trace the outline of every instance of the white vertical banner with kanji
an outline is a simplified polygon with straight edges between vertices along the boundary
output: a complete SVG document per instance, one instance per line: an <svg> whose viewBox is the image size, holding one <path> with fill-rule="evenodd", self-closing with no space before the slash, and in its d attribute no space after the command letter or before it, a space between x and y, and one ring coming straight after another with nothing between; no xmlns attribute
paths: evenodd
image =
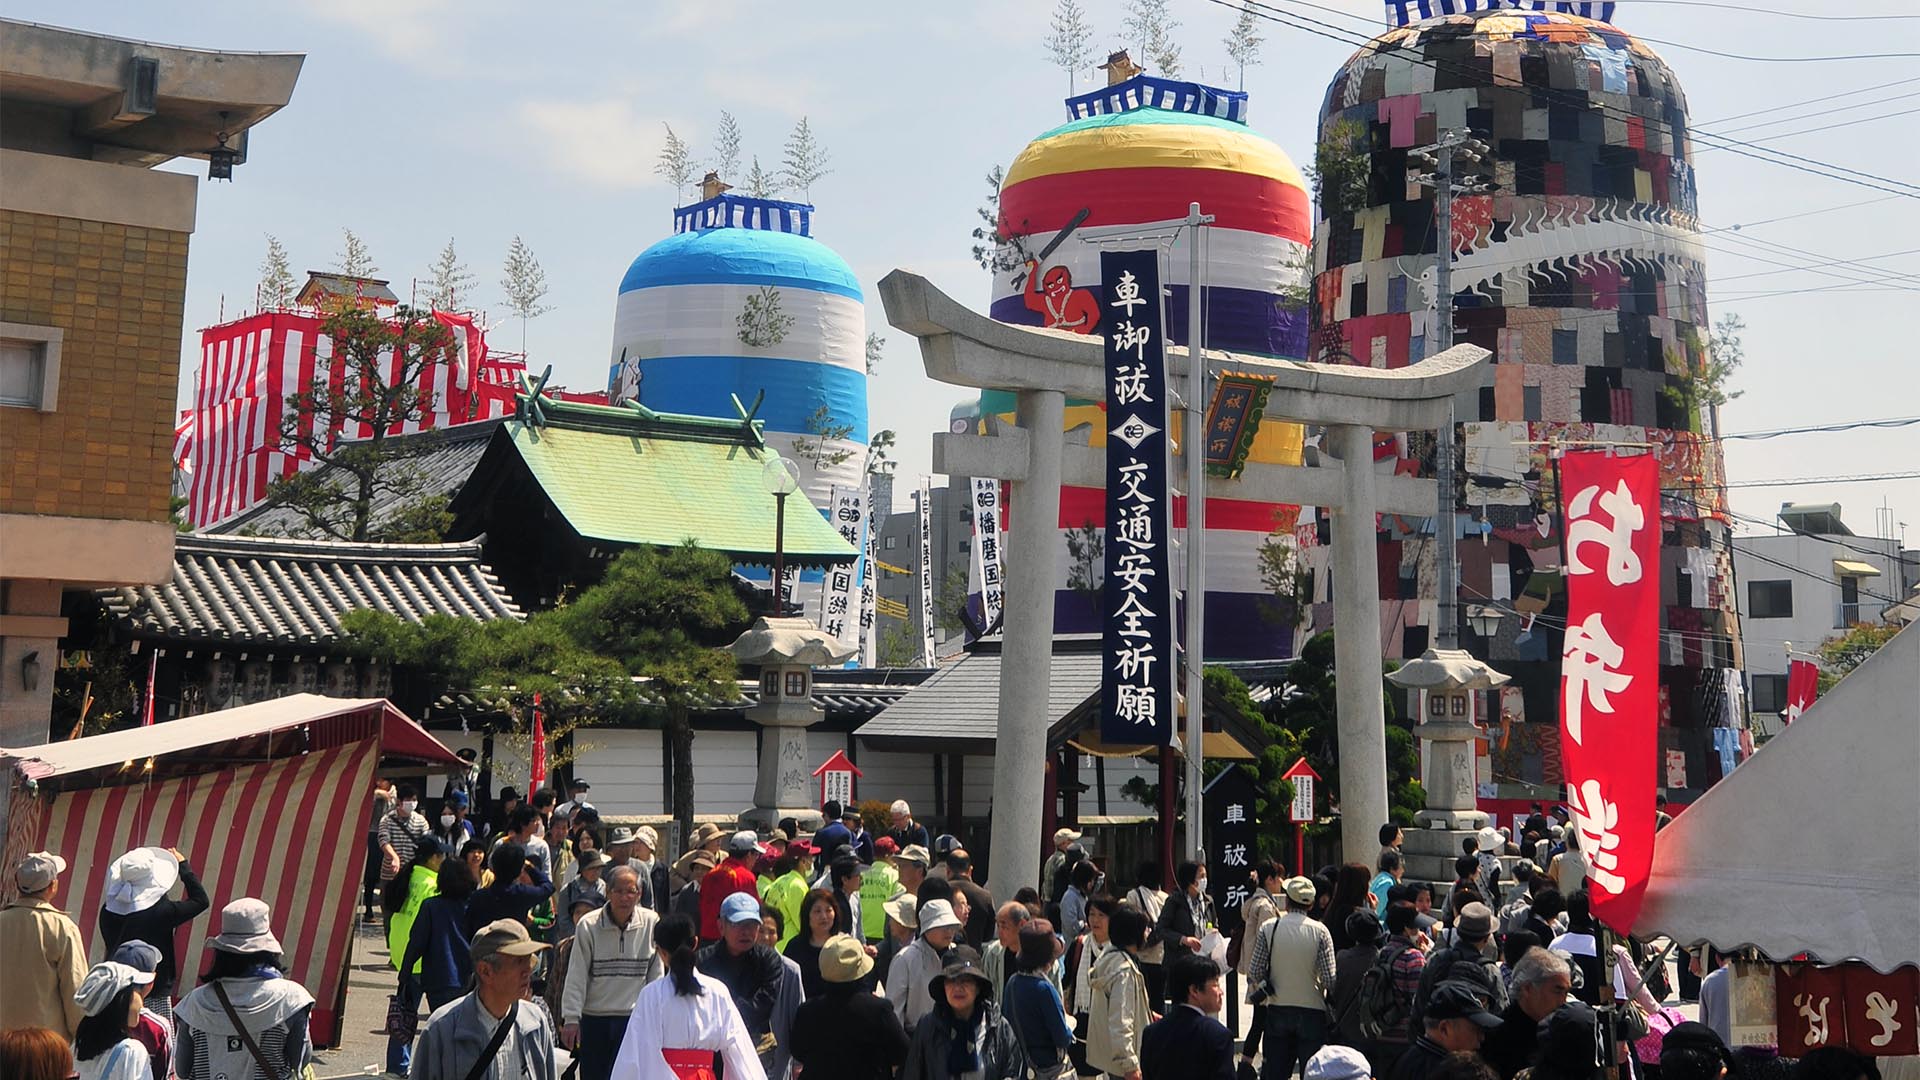
<svg viewBox="0 0 1920 1080"><path fill-rule="evenodd" d="M929 479L923 476L920 481L917 507L919 598L922 637L920 667L933 667L935 660L934 571L935 561L932 550L931 509L931 491Z"/></svg>
<svg viewBox="0 0 1920 1080"><path fill-rule="evenodd" d="M1659 471L1653 455L1620 456L1596 450L1567 453L1561 460L1568 612L1562 648L1561 708L1563 768L1579 844L1589 866L1587 881L1594 915L1621 934L1631 930L1641 904L1652 862L1657 782L1657 745L1660 537Z"/></svg>
<svg viewBox="0 0 1920 1080"><path fill-rule="evenodd" d="M861 653L860 667L870 668L878 665L877 646L876 563L878 524L874 519L873 475L869 474L864 498L869 520L863 536L860 581L860 599L859 628Z"/></svg>
<svg viewBox="0 0 1920 1080"><path fill-rule="evenodd" d="M984 632L992 632L999 621L1003 607L1001 483L997 479L976 477L971 480L971 513L973 548L972 575L981 599L981 627Z"/></svg>
<svg viewBox="0 0 1920 1080"><path fill-rule="evenodd" d="M819 625L822 631L836 638L847 648L858 648L860 644L860 619L858 614L860 565L856 563L828 567L825 573ZM829 489L830 522L856 552L863 549L865 529L865 490L860 487L843 487L835 485Z"/></svg>

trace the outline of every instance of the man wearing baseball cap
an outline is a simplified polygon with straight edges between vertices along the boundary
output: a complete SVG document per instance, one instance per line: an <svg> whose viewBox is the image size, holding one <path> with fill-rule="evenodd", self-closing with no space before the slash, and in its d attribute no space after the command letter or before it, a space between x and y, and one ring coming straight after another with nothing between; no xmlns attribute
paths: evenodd
<svg viewBox="0 0 1920 1080"><path fill-rule="evenodd" d="M810 887L817 850L808 839L800 838L791 841L774 867L775 875L765 888L762 898L763 905L780 913L783 934L777 946L781 948L801 931L800 904Z"/></svg>
<svg viewBox="0 0 1920 1080"><path fill-rule="evenodd" d="M1448 979L1437 984L1429 997L1422 1020L1423 1034L1413 1042L1395 1066L1392 1080L1425 1080L1450 1053L1477 1053L1487 1033L1501 1026L1502 1019L1488 1010L1484 997L1477 986Z"/></svg>
<svg viewBox="0 0 1920 1080"><path fill-rule="evenodd" d="M1328 927L1308 916L1318 891L1311 879L1297 876L1283 881L1284 911L1268 920L1254 940L1254 954L1248 971L1249 1001L1265 1005L1264 1057L1260 1075L1263 1080L1283 1080L1317 1054L1327 1039L1327 999L1335 982L1335 952Z"/></svg>
<svg viewBox="0 0 1920 1080"><path fill-rule="evenodd" d="M1412 1006L1409 1031L1419 1031L1427 1002L1435 987L1442 981L1464 981L1483 989L1494 1013L1504 1010L1508 1004L1505 983L1498 970L1499 953L1493 942L1494 913L1487 905L1476 901L1465 905L1455 920L1451 943L1435 950L1428 956Z"/></svg>
<svg viewBox="0 0 1920 1080"><path fill-rule="evenodd" d="M487 1062L480 1075L525 1080L554 1080L556 1074L552 1026L542 1010L523 999L529 994L535 955L550 947L532 940L523 922L504 918L484 925L473 937L470 944L475 990L435 1011L428 1021L412 1060L410 1080L464 1080L478 1063Z"/></svg>
<svg viewBox="0 0 1920 1080"><path fill-rule="evenodd" d="M26 856L12 869L19 896L0 910L0 971L6 972L6 991L0 994L0 1031L26 1027L43 1027L59 1032L71 1041L84 1012L73 996L88 972L87 951L76 924L55 905L68 864L64 858L42 850Z"/></svg>
<svg viewBox="0 0 1920 1080"><path fill-rule="evenodd" d="M695 959L698 971L726 985L765 1066L770 1064L775 1046L773 1023L784 971L781 955L759 941L762 908L752 891L731 894L720 905L718 920L721 932L716 940L702 946Z"/></svg>
<svg viewBox="0 0 1920 1080"><path fill-rule="evenodd" d="M743 892L758 900L758 883L753 868L754 861L763 851L756 834L750 830L742 830L733 834L727 844L727 858L705 875L699 885L700 934L703 941L710 942L721 938L721 906L728 897Z"/></svg>

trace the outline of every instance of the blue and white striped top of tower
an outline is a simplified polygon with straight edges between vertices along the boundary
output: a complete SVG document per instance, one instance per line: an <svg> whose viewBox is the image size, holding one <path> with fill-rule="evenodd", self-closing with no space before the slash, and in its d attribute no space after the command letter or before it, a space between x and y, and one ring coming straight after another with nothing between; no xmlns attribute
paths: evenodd
<svg viewBox="0 0 1920 1080"><path fill-rule="evenodd" d="M734 417L736 398L749 409L761 397L758 411L769 445L800 465L803 489L815 506L827 506L830 488L863 484L868 434L863 293L848 263L811 236L814 208L807 204L734 195L710 177L702 201L675 209L675 234L649 247L629 267L619 287L610 360L609 393L613 403L634 400L659 411Z"/></svg>

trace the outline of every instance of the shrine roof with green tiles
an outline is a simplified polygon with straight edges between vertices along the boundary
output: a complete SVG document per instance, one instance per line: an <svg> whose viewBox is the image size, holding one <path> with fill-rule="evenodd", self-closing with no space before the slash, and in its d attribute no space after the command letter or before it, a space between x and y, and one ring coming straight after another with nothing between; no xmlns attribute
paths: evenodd
<svg viewBox="0 0 1920 1080"><path fill-rule="evenodd" d="M689 540L745 563L771 563L775 549L776 497L764 486L763 469L773 452L762 439L759 421L743 415L732 419L656 412L638 405L606 406L563 401L542 395L521 395L516 417L501 426L450 509L461 519L484 517L494 500L518 500L532 484L563 523L583 540L611 545L675 546ZM782 551L790 566L816 566L854 561L858 554L800 493L788 498Z"/></svg>

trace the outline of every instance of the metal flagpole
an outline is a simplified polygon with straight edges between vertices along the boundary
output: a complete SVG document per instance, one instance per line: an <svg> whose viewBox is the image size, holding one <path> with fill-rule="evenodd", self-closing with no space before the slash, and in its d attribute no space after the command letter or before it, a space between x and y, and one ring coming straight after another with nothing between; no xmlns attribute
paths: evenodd
<svg viewBox="0 0 1920 1080"><path fill-rule="evenodd" d="M1202 834L1203 698L1204 643L1205 415L1208 379L1201 338L1202 312L1201 228L1215 219L1201 213L1200 203L1192 202L1186 219L1190 259L1189 272L1187 341L1189 364L1182 448L1186 458L1187 515L1186 540L1186 649L1185 694L1187 705L1185 744L1187 762L1185 810L1188 857L1203 861Z"/></svg>

